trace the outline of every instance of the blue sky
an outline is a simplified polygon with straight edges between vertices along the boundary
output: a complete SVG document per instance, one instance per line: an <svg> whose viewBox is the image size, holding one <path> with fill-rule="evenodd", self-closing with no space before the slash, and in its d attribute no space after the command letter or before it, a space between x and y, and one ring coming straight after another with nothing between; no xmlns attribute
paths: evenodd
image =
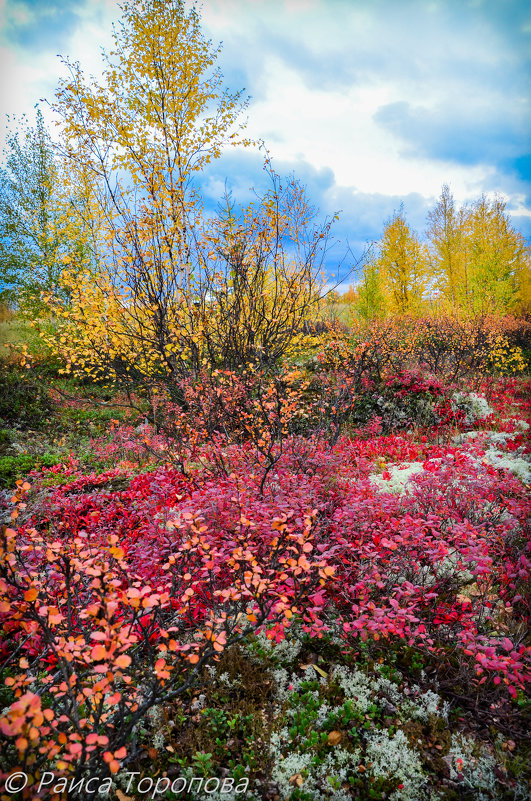
<svg viewBox="0 0 531 801"><path fill-rule="evenodd" d="M444 182L449 184L458 202L473 201L483 192L503 195L516 227L531 239L530 75L531 5L519 0L205 0L202 9L203 26L214 42L224 42L220 64L231 89L244 88L251 97L248 113L248 134L265 140L278 173L293 173L307 185L312 201L325 216L342 211L335 232L340 242L334 252L340 254L348 241L354 254L359 256L367 242L379 238L385 221L403 201L409 222L422 235L428 209L434 204ZM57 53L79 60L89 72L98 73L100 45L109 49L111 24L120 14L115 0L0 0L0 64L4 77L0 91L0 111L11 114L32 113L34 104L42 97L51 98L62 69ZM214 165L204 180L204 192L214 205L227 179L236 199L244 201L262 179L260 155L233 151Z"/></svg>

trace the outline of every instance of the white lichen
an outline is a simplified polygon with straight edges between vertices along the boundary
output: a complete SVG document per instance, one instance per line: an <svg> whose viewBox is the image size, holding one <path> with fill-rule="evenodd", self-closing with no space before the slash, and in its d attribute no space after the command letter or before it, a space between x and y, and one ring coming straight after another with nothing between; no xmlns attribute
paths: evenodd
<svg viewBox="0 0 531 801"><path fill-rule="evenodd" d="M489 448L486 452L483 458L485 461L497 469L505 469L511 472L524 483L531 483L531 464L524 458L515 456L514 454L508 454L494 448Z"/></svg>
<svg viewBox="0 0 531 801"><path fill-rule="evenodd" d="M464 420L465 424L470 425L478 421L483 420L495 412L489 405L485 397L473 392L470 393L456 392L452 396L452 408L455 412L459 410L464 412L465 416Z"/></svg>
<svg viewBox="0 0 531 801"><path fill-rule="evenodd" d="M156 705L147 710L146 715L153 729L152 742L153 747L161 751L164 748L166 740L165 733L165 719L163 707L159 705Z"/></svg>
<svg viewBox="0 0 531 801"><path fill-rule="evenodd" d="M406 736L402 730L398 730L392 737L386 729L370 736L367 743L366 758L369 773L376 777L391 780L397 780L400 786L388 797L394 801L417 801L424 797L423 788L427 780L423 772L421 760L419 756L410 746Z"/></svg>
<svg viewBox="0 0 531 801"><path fill-rule="evenodd" d="M410 480L424 470L422 462L412 462L392 465L387 468L390 477L388 479L379 474L373 474L369 475L369 479L373 485L382 491L394 494L400 494L404 493Z"/></svg>
<svg viewBox="0 0 531 801"><path fill-rule="evenodd" d="M428 722L430 717L434 715L448 721L449 707L448 702L442 700L439 695L431 690L422 691L419 687L415 686L411 688L414 695L414 699L410 699L400 706L402 715L406 714L413 719L419 720L423 722Z"/></svg>
<svg viewBox="0 0 531 801"><path fill-rule="evenodd" d="M500 787L495 772L497 764L495 758L473 739L462 734L453 734L449 754L450 778L454 781L458 781L472 793L475 801L490 801L497 798Z"/></svg>

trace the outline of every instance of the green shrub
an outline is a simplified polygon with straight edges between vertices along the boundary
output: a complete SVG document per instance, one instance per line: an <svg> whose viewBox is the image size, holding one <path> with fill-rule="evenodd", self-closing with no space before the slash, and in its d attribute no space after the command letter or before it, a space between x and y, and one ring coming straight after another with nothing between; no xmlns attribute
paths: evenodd
<svg viewBox="0 0 531 801"><path fill-rule="evenodd" d="M53 409L51 399L43 386L35 381L29 374L19 367L0 362L0 425L11 425L15 424L23 428L39 427L51 416Z"/></svg>
<svg viewBox="0 0 531 801"><path fill-rule="evenodd" d="M34 469L42 467L48 467L61 463L61 456L50 453L39 456L24 454L16 456L0 456L0 488L10 488L15 486L17 480L23 478Z"/></svg>
<svg viewBox="0 0 531 801"><path fill-rule="evenodd" d="M9 447L11 442L11 438L8 430L4 429L0 429L0 454L4 453Z"/></svg>

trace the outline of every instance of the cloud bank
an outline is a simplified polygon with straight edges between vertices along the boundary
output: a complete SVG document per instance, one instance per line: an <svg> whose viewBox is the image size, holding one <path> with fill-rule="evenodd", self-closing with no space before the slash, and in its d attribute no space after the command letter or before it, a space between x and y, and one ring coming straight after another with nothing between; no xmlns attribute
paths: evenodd
<svg viewBox="0 0 531 801"><path fill-rule="evenodd" d="M515 224L528 239L531 235L531 158L529 151L531 112L528 85L530 67L531 9L519 0L376 0L206 0L201 13L205 30L214 42L224 42L220 63L230 89L244 88L251 98L248 110L248 133L266 142L276 170L282 174L295 173L307 187L313 203L327 216L342 211L335 233L344 249L348 241L354 262L369 241L379 238L385 221L403 201L409 221L422 234L427 210L434 204L443 183L448 183L460 203L473 200L484 192L503 196ZM57 53L76 59L97 75L99 46L110 47L111 23L119 18L117 3L108 0L1 0L0 66L6 76L0 101L4 113L30 112L41 96L51 98L62 68ZM203 191L213 208L227 185L238 202L251 198L250 187L263 185L259 154L230 152L203 176Z"/></svg>

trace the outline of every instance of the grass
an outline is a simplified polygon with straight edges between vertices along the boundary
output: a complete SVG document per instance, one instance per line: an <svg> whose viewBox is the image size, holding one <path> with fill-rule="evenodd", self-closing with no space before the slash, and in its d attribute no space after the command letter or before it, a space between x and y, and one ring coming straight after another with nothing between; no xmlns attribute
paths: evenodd
<svg viewBox="0 0 531 801"><path fill-rule="evenodd" d="M321 306L320 311L320 315L323 320L330 322L337 322L343 325L350 326L352 322L352 305L348 303L341 303L343 302L333 303L324 301Z"/></svg>
<svg viewBox="0 0 531 801"><path fill-rule="evenodd" d="M28 321L18 319L0 320L0 348L3 349L7 344L21 345L26 344L30 346L37 343L37 336L35 331L30 325Z"/></svg>

